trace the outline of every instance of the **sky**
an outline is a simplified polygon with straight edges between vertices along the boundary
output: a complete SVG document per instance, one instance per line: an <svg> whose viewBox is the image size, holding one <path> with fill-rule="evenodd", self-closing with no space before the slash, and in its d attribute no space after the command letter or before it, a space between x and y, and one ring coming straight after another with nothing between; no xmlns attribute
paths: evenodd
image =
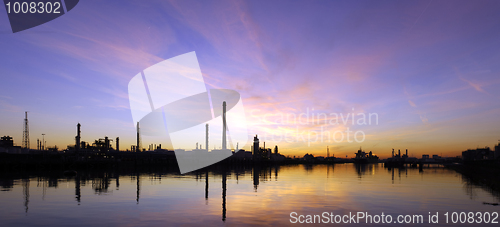
<svg viewBox="0 0 500 227"><path fill-rule="evenodd" d="M233 89L240 93L245 110L249 141L243 148L250 150L250 142L256 134L269 147L278 145L281 154L300 157L306 153L325 156L327 149L337 157L352 157L360 147L383 158L390 156L392 149L407 151L412 156L431 155L456 156L466 149L488 146L493 148L500 138L500 32L500 1L490 1L270 1L109 1L84 0L68 13L48 23L13 34L5 11L0 9L0 135L11 135L17 145L21 145L24 113L29 110L30 146L36 149L36 140L45 135L48 147L57 146L63 149L74 143L77 123L82 124L82 140L90 142L105 136L120 137L120 149L128 149L135 141L135 125L132 119L127 87L131 79L143 70L164 60L195 51L207 89ZM143 145L166 143L162 138L143 138ZM195 149L191 144L178 148Z"/></svg>

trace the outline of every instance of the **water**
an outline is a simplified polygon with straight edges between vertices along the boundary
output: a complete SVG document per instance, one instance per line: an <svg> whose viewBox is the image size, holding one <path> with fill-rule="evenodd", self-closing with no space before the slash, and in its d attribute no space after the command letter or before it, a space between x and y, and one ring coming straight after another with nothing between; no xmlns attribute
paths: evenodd
<svg viewBox="0 0 500 227"><path fill-rule="evenodd" d="M82 226L95 225L118 226L167 226L190 225L232 226L251 225L292 225L291 211L300 215L321 215L325 212L341 215L359 212L367 212L371 215L392 215L393 221L400 215L422 215L424 223L417 226L447 226L444 213L461 212L500 212L500 206L486 205L482 202L499 203L498 192L472 184L469 179L454 171L445 168L403 169L388 169L379 164L358 166L353 164L339 164L335 165L293 165L277 167L260 168L242 167L237 170L216 170L208 172L208 182L206 172L186 175L165 172L133 173L80 171L77 175L68 177L56 172L26 176L4 174L0 176L0 226ZM434 214L438 213L438 224L429 224L428 213ZM366 226L365 220L361 218L361 222Z"/></svg>

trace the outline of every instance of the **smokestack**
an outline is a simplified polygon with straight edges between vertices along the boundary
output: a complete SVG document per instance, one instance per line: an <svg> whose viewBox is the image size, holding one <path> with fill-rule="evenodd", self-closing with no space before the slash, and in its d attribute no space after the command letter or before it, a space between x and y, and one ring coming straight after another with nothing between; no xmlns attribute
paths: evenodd
<svg viewBox="0 0 500 227"><path fill-rule="evenodd" d="M226 125L226 103L224 100L223 105L223 129L222 146L222 150L226 150L227 149L226 142L226 128L227 130Z"/></svg>
<svg viewBox="0 0 500 227"><path fill-rule="evenodd" d="M105 148L106 152L109 151L110 146L110 142L107 136L105 136Z"/></svg>
<svg viewBox="0 0 500 227"><path fill-rule="evenodd" d="M76 139L75 150L78 152L80 148L81 132L81 125L79 122L77 125L77 134Z"/></svg>
<svg viewBox="0 0 500 227"><path fill-rule="evenodd" d="M400 149L398 149L398 156L401 157Z"/></svg>
<svg viewBox="0 0 500 227"><path fill-rule="evenodd" d="M30 148L29 135L29 130L28 121L27 110L25 113L24 126L23 135L23 139L22 144L23 142L23 148L29 149Z"/></svg>
<svg viewBox="0 0 500 227"><path fill-rule="evenodd" d="M394 157L394 149L392 149L392 157Z"/></svg>
<svg viewBox="0 0 500 227"><path fill-rule="evenodd" d="M209 150L209 139L208 141L209 137L209 126L210 125L206 124L206 149L207 153Z"/></svg>
<svg viewBox="0 0 500 227"><path fill-rule="evenodd" d="M119 151L119 137L116 137L116 151Z"/></svg>
<svg viewBox="0 0 500 227"><path fill-rule="evenodd" d="M137 130L136 128L137 132L136 145L136 152L140 152L140 146L139 148L140 142L140 137L139 126L139 122L137 122Z"/></svg>
<svg viewBox="0 0 500 227"><path fill-rule="evenodd" d="M408 149L406 149L406 155L408 158Z"/></svg>
<svg viewBox="0 0 500 227"><path fill-rule="evenodd" d="M252 147L253 157L254 161L255 160L260 157L257 156L260 154L259 147L259 140L257 136L257 134L254 138L254 143Z"/></svg>

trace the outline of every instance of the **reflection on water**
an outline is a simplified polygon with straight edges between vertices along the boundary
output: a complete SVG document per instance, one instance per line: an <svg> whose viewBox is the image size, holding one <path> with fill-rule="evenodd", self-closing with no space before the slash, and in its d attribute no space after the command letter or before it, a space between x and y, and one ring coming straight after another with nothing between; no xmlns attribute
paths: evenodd
<svg viewBox="0 0 500 227"><path fill-rule="evenodd" d="M223 199L222 206L222 220L225 221L226 219L226 199L227 181L227 176L226 172L223 172L222 175L222 201Z"/></svg>
<svg viewBox="0 0 500 227"><path fill-rule="evenodd" d="M0 218L6 226L21 225L53 225L57 226L76 225L144 225L177 225L182 224L193 225L202 223L208 225L235 225L290 224L290 212L302 214L320 214L325 211L341 215L359 211L377 214L419 214L426 215L430 212L438 212L471 211L475 212L498 211L498 207L483 204L497 204L500 200L500 191L485 186L469 176L465 176L449 169L433 166L421 169L403 168L385 168L380 164L357 165L353 164L340 164L336 165L298 165L263 167L246 167L205 170L185 175L168 172L155 172L133 173L80 171L71 176L56 172L32 174L0 174Z"/></svg>

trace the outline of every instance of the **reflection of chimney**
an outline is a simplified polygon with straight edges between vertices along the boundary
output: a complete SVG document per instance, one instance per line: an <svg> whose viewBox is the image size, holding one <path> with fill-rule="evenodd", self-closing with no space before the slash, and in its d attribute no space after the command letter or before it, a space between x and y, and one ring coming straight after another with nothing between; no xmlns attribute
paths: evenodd
<svg viewBox="0 0 500 227"><path fill-rule="evenodd" d="M80 175L77 173L75 177L75 192L76 198L78 203L80 203L81 199L81 195L80 182L81 184L80 179Z"/></svg>
<svg viewBox="0 0 500 227"><path fill-rule="evenodd" d="M257 170L258 166L257 169L255 166L253 169L253 179L254 189L256 192L259 184L259 170L261 169Z"/></svg>
<svg viewBox="0 0 500 227"><path fill-rule="evenodd" d="M222 175L222 201L223 199L222 206L222 211L223 209L222 217L222 221L225 221L226 217L226 200L227 182L227 175L225 171L224 171Z"/></svg>
<svg viewBox="0 0 500 227"><path fill-rule="evenodd" d="M208 189L209 185L208 178L208 170L206 170L205 175L206 179L205 177L205 199L208 200Z"/></svg>
<svg viewBox="0 0 500 227"><path fill-rule="evenodd" d="M208 153L209 149L209 144L208 140L209 136L209 126L210 125L206 124L206 149Z"/></svg>
<svg viewBox="0 0 500 227"><path fill-rule="evenodd" d="M222 144L222 148L223 150L227 149L226 142L226 128L227 130L226 121L226 103L224 100L223 105L223 131Z"/></svg>

